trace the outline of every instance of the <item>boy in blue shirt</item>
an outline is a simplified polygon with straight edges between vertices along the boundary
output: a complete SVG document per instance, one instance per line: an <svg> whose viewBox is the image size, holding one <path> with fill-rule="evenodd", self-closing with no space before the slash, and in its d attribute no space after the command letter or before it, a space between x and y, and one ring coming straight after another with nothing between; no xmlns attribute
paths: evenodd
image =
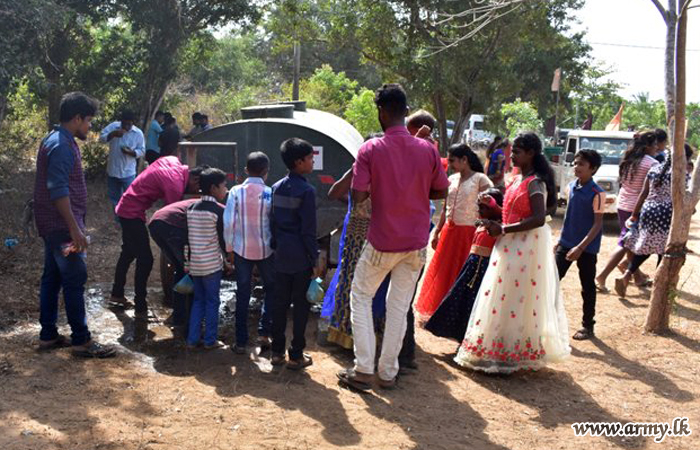
<svg viewBox="0 0 700 450"><path fill-rule="evenodd" d="M282 158L289 171L288 175L273 185L271 219L272 239L271 246L274 250L276 277L272 324L272 364L277 366L285 363L285 357L287 313L293 303L293 336L289 350L289 361L286 367L296 371L312 364L312 358L303 352L306 343L305 334L310 306L305 296L311 280L315 277L318 252L316 232L316 213L315 190L303 176L313 171L313 147L306 141L296 138L291 138L283 142L280 149Z"/></svg>
<svg viewBox="0 0 700 450"><path fill-rule="evenodd" d="M574 334L573 339L580 340L591 339L594 335L596 292L595 282L597 255L599 251L602 235L602 224L605 205L605 191L595 183L592 178L602 163L601 157L595 150L581 150L574 157L574 173L577 179L570 183L568 204L562 232L556 250L556 262L560 279L563 279L572 263L576 260L582 289L583 307L582 328Z"/></svg>

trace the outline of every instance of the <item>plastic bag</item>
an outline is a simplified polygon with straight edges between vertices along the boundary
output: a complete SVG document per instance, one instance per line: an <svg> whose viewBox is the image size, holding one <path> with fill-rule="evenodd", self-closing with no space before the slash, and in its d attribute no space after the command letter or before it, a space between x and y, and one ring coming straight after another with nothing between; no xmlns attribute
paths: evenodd
<svg viewBox="0 0 700 450"><path fill-rule="evenodd" d="M320 284L324 281L320 278L316 278L311 280L306 296L309 303L314 304L319 304L323 302L324 296L324 291Z"/></svg>
<svg viewBox="0 0 700 450"><path fill-rule="evenodd" d="M188 295L193 293L194 289L193 281L189 274L187 274L181 278L181 279L173 288L174 291L182 295Z"/></svg>

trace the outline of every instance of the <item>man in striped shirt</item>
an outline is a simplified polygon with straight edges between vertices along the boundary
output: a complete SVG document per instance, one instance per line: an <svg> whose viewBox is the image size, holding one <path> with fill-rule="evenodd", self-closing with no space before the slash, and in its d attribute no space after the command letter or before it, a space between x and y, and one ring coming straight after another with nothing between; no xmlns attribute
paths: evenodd
<svg viewBox="0 0 700 450"><path fill-rule="evenodd" d="M188 270L194 282L194 295L190 318L187 342L188 346L195 347L200 343L202 321L205 321L204 348L211 349L224 346L218 339L218 315L220 299L220 286L224 264L223 254L225 247L223 235L223 206L217 202L223 201L227 193L225 172L212 168L203 171L200 177L200 186L203 195L199 201L190 206L187 212L187 218L189 249L189 257Z"/></svg>
<svg viewBox="0 0 700 450"><path fill-rule="evenodd" d="M274 300L274 270L273 251L270 245L271 237L270 221L269 217L272 203L272 189L264 184L269 168L269 158L263 152L253 152L247 157L246 172L249 176L244 183L233 187L230 191L224 214L224 238L230 263L235 266L237 287L235 316L236 324L236 343L232 351L244 355L248 341L248 326L247 321L251 290L252 271L256 266L263 279L265 294L262 311L258 327L258 344L263 348L269 348L270 342L272 317L271 310Z"/></svg>

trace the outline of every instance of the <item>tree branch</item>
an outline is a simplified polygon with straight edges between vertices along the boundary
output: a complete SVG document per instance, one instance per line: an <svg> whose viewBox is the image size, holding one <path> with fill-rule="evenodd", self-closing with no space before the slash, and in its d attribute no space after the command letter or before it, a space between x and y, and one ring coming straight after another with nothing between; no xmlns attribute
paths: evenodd
<svg viewBox="0 0 700 450"><path fill-rule="evenodd" d="M651 0L652 2L656 7L659 11L666 24L668 25L669 18L668 11L661 5L660 0Z"/></svg>

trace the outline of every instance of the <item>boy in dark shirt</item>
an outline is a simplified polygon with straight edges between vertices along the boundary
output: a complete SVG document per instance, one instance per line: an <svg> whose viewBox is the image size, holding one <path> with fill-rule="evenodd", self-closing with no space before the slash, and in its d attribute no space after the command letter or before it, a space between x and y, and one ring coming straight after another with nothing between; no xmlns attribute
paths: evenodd
<svg viewBox="0 0 700 450"><path fill-rule="evenodd" d="M605 191L593 181L593 176L601 165L602 161L601 156L594 150L581 150L574 157L574 173L577 179L569 184L568 204L561 235L556 251L555 257L560 279L565 276L570 266L576 261L579 271L579 276L582 288L583 308L582 328L572 338L576 340L591 339L594 335L596 292L595 280L597 256L601 244L603 215L605 207Z"/></svg>
<svg viewBox="0 0 700 450"><path fill-rule="evenodd" d="M318 254L316 235L316 215L315 190L302 175L313 172L313 147L306 141L296 138L292 138L283 142L280 149L282 158L289 171L288 175L273 185L271 218L272 238L271 246L275 251L276 289L276 303L273 307L272 334L272 365L281 365L285 363L285 353L286 340L285 333L288 309L294 303L293 322L293 336L289 350L289 362L286 367L296 371L312 364L311 357L303 353L306 344L305 333L310 306L306 298L306 293L311 280L316 274L316 265Z"/></svg>

